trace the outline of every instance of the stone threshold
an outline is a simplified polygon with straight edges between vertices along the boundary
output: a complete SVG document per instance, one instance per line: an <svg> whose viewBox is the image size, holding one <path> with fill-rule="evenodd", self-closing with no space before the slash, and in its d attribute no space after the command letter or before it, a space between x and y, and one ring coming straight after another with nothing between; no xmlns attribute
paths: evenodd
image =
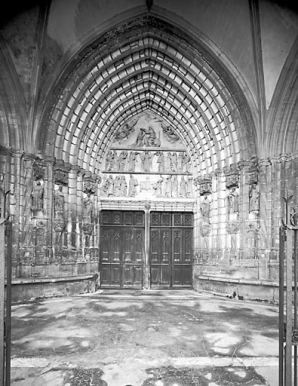
<svg viewBox="0 0 298 386"><path fill-rule="evenodd" d="M256 357L220 357L179 357L162 359L148 360L141 358L134 360L140 364L144 361L147 367L165 366L184 367L245 367L275 367L279 365L279 360L278 356ZM50 360L46 358L26 358L22 357L18 358L11 358L11 368L44 368L48 367L55 368L76 368L81 366L67 362L62 362L55 360ZM97 366L103 366L107 364L99 362Z"/></svg>

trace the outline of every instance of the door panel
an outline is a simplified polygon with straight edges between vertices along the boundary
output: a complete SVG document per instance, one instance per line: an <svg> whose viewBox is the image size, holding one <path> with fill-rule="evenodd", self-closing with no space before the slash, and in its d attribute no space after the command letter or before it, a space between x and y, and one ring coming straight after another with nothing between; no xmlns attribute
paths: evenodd
<svg viewBox="0 0 298 386"><path fill-rule="evenodd" d="M101 218L101 287L126 288L142 288L143 274L144 242L144 212L129 212L114 211L103 211Z"/></svg>
<svg viewBox="0 0 298 386"><path fill-rule="evenodd" d="M150 219L150 254L149 259L150 261L151 287L154 288L192 287L192 254L193 232L193 213L170 213L152 212Z"/></svg>

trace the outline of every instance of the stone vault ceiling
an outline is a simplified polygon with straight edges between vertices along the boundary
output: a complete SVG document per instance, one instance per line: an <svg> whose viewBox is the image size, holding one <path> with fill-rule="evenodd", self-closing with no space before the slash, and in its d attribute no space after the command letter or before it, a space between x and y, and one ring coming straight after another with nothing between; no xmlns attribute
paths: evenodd
<svg viewBox="0 0 298 386"><path fill-rule="evenodd" d="M120 25L98 38L71 60L63 74L57 81L48 109L43 117L44 123L40 126L46 129L40 134L40 147L46 154L79 166L92 173L100 173L103 158L112 142L116 132L127 120L140 113L147 111L161 117L180 135L191 157L195 174L208 173L255 154L254 127L246 101L237 84L220 62L179 30L153 17L145 16L124 25Z"/></svg>

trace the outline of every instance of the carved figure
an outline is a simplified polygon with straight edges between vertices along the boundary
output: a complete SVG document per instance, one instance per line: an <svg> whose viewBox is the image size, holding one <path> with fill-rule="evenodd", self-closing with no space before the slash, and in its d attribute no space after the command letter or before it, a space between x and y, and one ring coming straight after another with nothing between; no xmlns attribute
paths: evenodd
<svg viewBox="0 0 298 386"><path fill-rule="evenodd" d="M160 151L158 151L158 152L154 154L157 155L158 159L157 160L158 166L158 170L161 174L162 173L165 171L165 160L164 153Z"/></svg>
<svg viewBox="0 0 298 386"><path fill-rule="evenodd" d="M165 135L165 136L169 142L174 143L180 141L180 138L174 131L170 126L167 126L163 124L161 124L163 131L163 132Z"/></svg>
<svg viewBox="0 0 298 386"><path fill-rule="evenodd" d="M140 147L144 146L151 147L159 147L161 143L159 137L158 139L156 133L153 128L149 126L148 128L140 128L140 130L135 143L136 147Z"/></svg>
<svg viewBox="0 0 298 386"><path fill-rule="evenodd" d="M187 183L187 190L186 195L188 198L193 197L193 187L192 180L193 180L192 178L188 178Z"/></svg>
<svg viewBox="0 0 298 386"><path fill-rule="evenodd" d="M149 126L147 130L146 129L145 146L155 147L159 147L161 143L159 138L157 138L157 136L154 130Z"/></svg>
<svg viewBox="0 0 298 386"><path fill-rule="evenodd" d="M117 164L117 154L115 150L109 150L109 151L106 157L106 171L110 171L114 170L114 169Z"/></svg>
<svg viewBox="0 0 298 386"><path fill-rule="evenodd" d="M166 185L165 192L165 196L170 198L172 195L172 183L171 176L168 176L166 179Z"/></svg>
<svg viewBox="0 0 298 386"><path fill-rule="evenodd" d="M101 193L103 196L107 196L108 194L109 183L109 179L108 179L105 177L104 181L103 181L101 189Z"/></svg>
<svg viewBox="0 0 298 386"><path fill-rule="evenodd" d="M84 199L84 216L87 217L92 217L93 205L93 203L91 199L91 194L89 191Z"/></svg>
<svg viewBox="0 0 298 386"><path fill-rule="evenodd" d="M134 125L130 125L126 123L123 127L118 130L115 136L115 140L119 142L121 142L129 138L129 137L134 131L135 130Z"/></svg>
<svg viewBox="0 0 298 386"><path fill-rule="evenodd" d="M176 175L172 176L172 197L178 197L178 180Z"/></svg>
<svg viewBox="0 0 298 386"><path fill-rule="evenodd" d="M200 209L202 217L209 218L210 216L210 202L208 196L209 195L204 195L204 198L201 203Z"/></svg>
<svg viewBox="0 0 298 386"><path fill-rule="evenodd" d="M167 172L171 171L171 152L169 152L166 154L165 161L165 170L163 171Z"/></svg>
<svg viewBox="0 0 298 386"><path fill-rule="evenodd" d="M142 147L143 145L143 143L145 135L145 130L144 128L140 128L140 130L136 140L136 146L138 147Z"/></svg>
<svg viewBox="0 0 298 386"><path fill-rule="evenodd" d="M123 196L127 196L127 183L125 177L126 176L121 176L120 179L120 195Z"/></svg>
<svg viewBox="0 0 298 386"><path fill-rule="evenodd" d="M135 196L137 193L138 180L137 179L132 176L134 175L130 175L129 185L128 192L128 196L132 197L136 197Z"/></svg>
<svg viewBox="0 0 298 386"><path fill-rule="evenodd" d="M124 171L125 169L126 164L126 160L128 156L128 152L124 150L122 150L118 158L118 170L120 171Z"/></svg>
<svg viewBox="0 0 298 386"><path fill-rule="evenodd" d="M173 154L169 153L170 159L170 168L172 172L176 172L177 170L177 153L174 152L172 153Z"/></svg>
<svg viewBox="0 0 298 386"><path fill-rule="evenodd" d="M183 160L184 154L183 152L179 152L179 154L177 158L177 171L181 173L183 172Z"/></svg>
<svg viewBox="0 0 298 386"><path fill-rule="evenodd" d="M236 187L232 187L230 192L227 198L228 204L228 212L229 214L238 213L238 194L236 190Z"/></svg>
<svg viewBox="0 0 298 386"><path fill-rule="evenodd" d="M258 212L259 210L259 196L260 196L257 184L253 184L250 186L249 195L249 211L252 212Z"/></svg>
<svg viewBox="0 0 298 386"><path fill-rule="evenodd" d="M140 152L133 151L131 152L130 153L128 163L128 171L133 172L135 171L136 161L137 156L139 153Z"/></svg>
<svg viewBox="0 0 298 386"><path fill-rule="evenodd" d="M121 175L120 177L119 175L115 177L114 184L114 196L121 196L122 193L121 188L122 181L121 179Z"/></svg>
<svg viewBox="0 0 298 386"><path fill-rule="evenodd" d="M54 200L54 204L55 212L63 212L64 210L64 196L62 190L62 185L59 185L59 187L57 191L55 193Z"/></svg>
<svg viewBox="0 0 298 386"><path fill-rule="evenodd" d="M155 191L156 198L157 197L162 197L162 192L163 178L161 177L162 178L155 183L157 184L154 184L153 188Z"/></svg>
<svg viewBox="0 0 298 386"><path fill-rule="evenodd" d="M184 176L181 176L180 185L179 196L182 197L186 197L187 191L187 183L184 178Z"/></svg>
<svg viewBox="0 0 298 386"><path fill-rule="evenodd" d="M182 172L189 173L190 173L190 159L189 155L185 152L184 152L182 160Z"/></svg>
<svg viewBox="0 0 298 386"><path fill-rule="evenodd" d="M145 151L145 152L140 154L140 155L142 162L142 168L144 172L150 172L151 168L152 155L149 151Z"/></svg>
<svg viewBox="0 0 298 386"><path fill-rule="evenodd" d="M32 200L31 205L31 209L36 210L42 210L43 208L43 207L44 188L40 180L33 182L33 187L31 195Z"/></svg>
<svg viewBox="0 0 298 386"><path fill-rule="evenodd" d="M108 196L114 196L114 182L113 177L111 174L108 179L108 192L107 190Z"/></svg>

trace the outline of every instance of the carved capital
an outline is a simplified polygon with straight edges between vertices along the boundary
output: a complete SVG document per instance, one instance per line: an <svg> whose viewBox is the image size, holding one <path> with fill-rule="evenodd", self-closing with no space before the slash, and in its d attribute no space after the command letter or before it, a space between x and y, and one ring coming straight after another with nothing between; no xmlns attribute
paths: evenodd
<svg viewBox="0 0 298 386"><path fill-rule="evenodd" d="M197 177L194 181L195 186L199 187L200 193L200 195L211 194L212 190L212 177L207 175L208 176L202 177Z"/></svg>
<svg viewBox="0 0 298 386"><path fill-rule="evenodd" d="M239 187L239 170L235 164L233 164L229 167L231 168L224 168L224 172L226 179L226 187L229 188L235 187Z"/></svg>

